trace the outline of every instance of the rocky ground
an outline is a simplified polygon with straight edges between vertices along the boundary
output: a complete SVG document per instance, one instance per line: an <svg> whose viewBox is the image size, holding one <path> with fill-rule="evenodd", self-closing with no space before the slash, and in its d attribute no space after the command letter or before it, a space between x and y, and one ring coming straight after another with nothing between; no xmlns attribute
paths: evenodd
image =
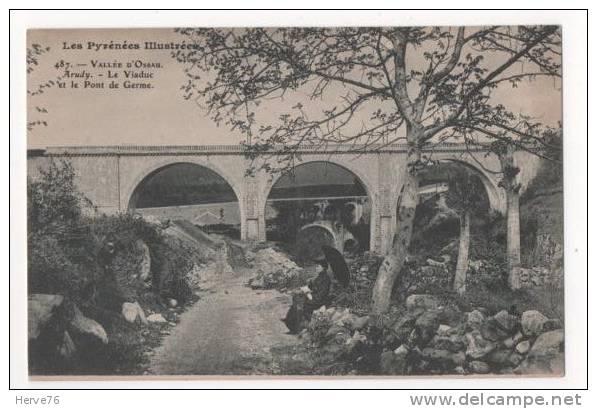
<svg viewBox="0 0 597 409"><path fill-rule="evenodd" d="M349 261L352 278L351 287L345 288L333 283L328 302L310 313L298 335L290 335L280 318L284 317L295 295L309 293L314 273L296 265L282 252L268 248L249 252L250 266L215 278L211 283L199 302L180 317L180 323L154 352L151 358L148 373L156 374L315 375L466 375L471 374L528 375L562 375L564 370L564 338L563 323L556 319L550 319L537 310L492 312L481 306L465 310L437 296L426 294L412 294L383 317L369 317L366 302L380 259L374 256L365 255Z"/></svg>
<svg viewBox="0 0 597 409"><path fill-rule="evenodd" d="M562 375L564 370L564 338L563 323L533 309L492 311L482 305L464 307L438 295L412 293L417 287L408 286L410 293L402 302L397 299L388 315L369 316L370 293L381 259L373 255L365 254L348 260L351 282L347 287L332 280L325 302L314 304L313 299L317 292L313 282L322 275L311 268L300 267L281 251L271 247L242 249L244 260L232 267L224 254L205 264L197 265L187 277L195 290L195 303L189 306L178 305L174 299L167 308L156 312L135 302L123 303L121 317L136 338L110 339L100 324L84 315L76 306L67 305L61 296L36 295L30 296L30 346L49 337L39 334L52 327L57 350L64 360L91 349L104 350L112 344L123 345L129 342L131 346L130 356L123 356L122 365L112 373L156 375L437 375L445 374ZM295 333L291 334L282 319L297 300L303 300ZM433 262L427 267L442 272L445 267L441 262ZM128 331L111 331L120 336Z"/></svg>
<svg viewBox="0 0 597 409"><path fill-rule="evenodd" d="M390 312L382 316L368 316L371 287L380 264L379 257L366 254L349 261L352 282L348 288L333 282L329 296L324 305L309 309L313 304L308 298L314 288L313 278L300 288L287 289L288 276L297 275L293 264L286 275L280 272L288 263L267 263L271 268L260 266L256 278L266 277L270 287L276 287L276 279L283 283L282 287L293 295L294 307L305 320L297 326L301 343L271 348L280 373L295 375L442 375L494 374L503 375L564 375L564 336L563 323L558 319L548 317L538 310L530 308L520 312L516 308L492 310L481 303L472 305L450 297L420 293L416 293L417 286L408 286L408 295L402 303L397 298ZM426 268L444 274L447 265L429 259ZM265 258L283 259L283 255L270 249Z"/></svg>
<svg viewBox="0 0 597 409"><path fill-rule="evenodd" d="M429 295L412 295L406 299L406 309L380 317L359 316L344 308L322 308L314 312L308 326L301 334L304 343L330 355L336 363L345 362L342 371L352 374L401 375L479 374L526 375L564 375L564 333L561 322L546 317L538 311L533 310L525 311L520 317L503 310L493 315L476 310L467 312L443 305L440 299Z"/></svg>

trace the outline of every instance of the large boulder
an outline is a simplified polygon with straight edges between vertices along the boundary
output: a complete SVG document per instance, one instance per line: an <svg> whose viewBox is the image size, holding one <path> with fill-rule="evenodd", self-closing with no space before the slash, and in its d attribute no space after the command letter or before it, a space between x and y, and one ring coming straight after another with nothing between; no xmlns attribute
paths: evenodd
<svg viewBox="0 0 597 409"><path fill-rule="evenodd" d="M440 324L440 311L426 311L419 316L415 322L415 327L418 337L417 341L418 345L424 346L431 341L431 340L436 334Z"/></svg>
<svg viewBox="0 0 597 409"><path fill-rule="evenodd" d="M480 327L480 331L484 338L493 341L500 341L506 338L512 334L512 330L507 330L501 325L492 317L485 321L483 325Z"/></svg>
<svg viewBox="0 0 597 409"><path fill-rule="evenodd" d="M452 358L453 363L457 366L464 366L466 363L466 355L464 351L461 351L453 353Z"/></svg>
<svg viewBox="0 0 597 409"><path fill-rule="evenodd" d="M473 359L479 359L485 356L494 350L498 346L495 342L487 340L481 335L480 331L475 330L466 334L467 346L466 355Z"/></svg>
<svg viewBox="0 0 597 409"><path fill-rule="evenodd" d="M550 354L556 352L562 352L564 344L564 331L560 329L544 333L539 336L534 343L530 352L530 354L535 356L544 355Z"/></svg>
<svg viewBox="0 0 597 409"><path fill-rule="evenodd" d="M143 240L138 239L135 244L138 250L141 255L141 261L139 265L139 278L145 281L150 278L151 268L151 257L149 248Z"/></svg>
<svg viewBox="0 0 597 409"><path fill-rule="evenodd" d="M510 359L511 354L512 356L512 351L509 349L497 349L489 353L485 358L486 362L499 367L508 366L512 366Z"/></svg>
<svg viewBox="0 0 597 409"><path fill-rule="evenodd" d="M122 306L122 314L125 320L130 323L134 323L147 324L148 322L144 312L140 305L136 302L132 303L128 302L124 302Z"/></svg>
<svg viewBox="0 0 597 409"><path fill-rule="evenodd" d="M62 342L59 347L59 352L61 357L67 360L73 360L76 354L77 349L68 331L64 331L63 338Z"/></svg>
<svg viewBox="0 0 597 409"><path fill-rule="evenodd" d="M540 334L544 331L544 325L549 319L538 311L534 310L530 310L523 313L521 319L522 333L526 336L536 336Z"/></svg>
<svg viewBox="0 0 597 409"><path fill-rule="evenodd" d="M63 367L74 354L75 349L72 340L66 331L68 319L72 313L71 305L66 302L63 296L48 294L33 294L28 296L28 339L29 369L31 373L36 373Z"/></svg>
<svg viewBox="0 0 597 409"><path fill-rule="evenodd" d="M467 313L467 325L470 330L479 330L484 324L486 319L483 313L478 310L474 310L471 312Z"/></svg>
<svg viewBox="0 0 597 409"><path fill-rule="evenodd" d="M370 316L357 316L355 315L349 324L353 330L361 330L367 326L370 320Z"/></svg>
<svg viewBox="0 0 597 409"><path fill-rule="evenodd" d="M462 320L463 314L459 308L452 305L442 306L436 311L440 312L440 323L452 327L457 327L461 324Z"/></svg>
<svg viewBox="0 0 597 409"><path fill-rule="evenodd" d="M104 328L96 321L87 317L74 305L74 315L69 324L70 328L70 333L75 333L82 337L87 338L101 342L103 344L108 344L108 336Z"/></svg>
<svg viewBox="0 0 597 409"><path fill-rule="evenodd" d="M494 315L493 319L501 328L505 330L511 334L517 330L519 325L519 321L517 317L511 314L507 310L502 310Z"/></svg>
<svg viewBox="0 0 597 409"><path fill-rule="evenodd" d="M438 327L437 334L439 336L448 336L453 332L453 328L451 326L443 324L442 324Z"/></svg>
<svg viewBox="0 0 597 409"><path fill-rule="evenodd" d="M520 354L524 354L528 353L531 347L531 344L529 340L525 340L517 344L515 348L516 352Z"/></svg>
<svg viewBox="0 0 597 409"><path fill-rule="evenodd" d="M545 332L563 328L563 326L562 322L558 319L549 319L544 323L543 327L543 331L545 331Z"/></svg>
<svg viewBox="0 0 597 409"><path fill-rule="evenodd" d="M325 338L330 341L333 341L339 344L345 343L351 338L350 331L351 330L336 322L335 321L325 334Z"/></svg>
<svg viewBox="0 0 597 409"><path fill-rule="evenodd" d="M490 368L488 364L482 361L475 360L470 362L469 362L468 366L470 371L477 374L486 374L490 372Z"/></svg>
<svg viewBox="0 0 597 409"><path fill-rule="evenodd" d="M58 315L64 302L64 298L62 295L42 294L33 294L28 296L28 339L31 340L37 339L43 330L54 321L58 321L59 319Z"/></svg>
<svg viewBox="0 0 597 409"><path fill-rule="evenodd" d="M158 313L155 313L148 316L147 317L147 321L151 323L159 323L161 324L169 322L164 318L162 314Z"/></svg>
<svg viewBox="0 0 597 409"><path fill-rule="evenodd" d="M512 348L524 338L523 334L520 331L515 334L507 338L502 341L503 345L508 348Z"/></svg>
<svg viewBox="0 0 597 409"><path fill-rule="evenodd" d="M151 215L145 214L143 214L141 215L145 222L155 227L161 228L163 227L163 223L162 222L158 217Z"/></svg>
<svg viewBox="0 0 597 409"><path fill-rule="evenodd" d="M420 354L424 359L438 363L443 363L441 364L450 363L454 363L452 358L454 354L450 351L442 349L439 349L428 347L422 349Z"/></svg>
<svg viewBox="0 0 597 409"><path fill-rule="evenodd" d="M560 329L542 333L536 340L522 363L514 370L516 374L529 375L536 375L540 374L545 375L551 374L556 375L563 375L565 370L564 361L564 331Z"/></svg>
<svg viewBox="0 0 597 409"><path fill-rule="evenodd" d="M516 352L512 352L509 357L509 362L511 367L516 367L523 361L524 357L524 356Z"/></svg>
<svg viewBox="0 0 597 409"><path fill-rule="evenodd" d="M417 317L406 313L405 315L401 316L393 322L388 322L384 329L384 345L385 345L391 348L396 348L407 341L414 328Z"/></svg>
<svg viewBox="0 0 597 409"><path fill-rule="evenodd" d="M408 364L409 350L406 346L402 345L393 351L386 351L381 354L380 364L381 368L381 373L387 375L402 375L406 374L408 368Z"/></svg>
<svg viewBox="0 0 597 409"><path fill-rule="evenodd" d="M422 294L413 294L408 296L406 300L406 305L407 311L411 314L415 315L419 315L426 311L436 309L440 307L440 302L438 298L432 295Z"/></svg>
<svg viewBox="0 0 597 409"><path fill-rule="evenodd" d="M359 351L363 351L365 347L367 339L366 335L362 334L357 330L353 334L351 338L346 342L344 346L346 354L349 356L355 356Z"/></svg>

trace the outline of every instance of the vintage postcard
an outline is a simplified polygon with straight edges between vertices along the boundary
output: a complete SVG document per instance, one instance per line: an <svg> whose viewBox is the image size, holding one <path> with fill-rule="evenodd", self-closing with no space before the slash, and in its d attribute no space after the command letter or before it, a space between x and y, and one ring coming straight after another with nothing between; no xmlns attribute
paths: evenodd
<svg viewBox="0 0 597 409"><path fill-rule="evenodd" d="M32 29L27 32L27 201L28 365L30 377L135 375L142 379L171 376L334 377L385 376L541 377L565 374L563 162L562 101L562 28L556 25L485 26L281 27L102 29Z"/></svg>

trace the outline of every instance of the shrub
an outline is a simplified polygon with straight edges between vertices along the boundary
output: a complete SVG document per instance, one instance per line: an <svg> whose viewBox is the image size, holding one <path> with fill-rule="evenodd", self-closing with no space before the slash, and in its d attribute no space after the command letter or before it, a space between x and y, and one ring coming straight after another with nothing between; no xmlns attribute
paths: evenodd
<svg viewBox="0 0 597 409"><path fill-rule="evenodd" d="M28 215L28 231L33 233L46 229L54 229L66 233L80 221L85 208L92 208L91 202L76 189L74 179L75 175L73 167L67 160L51 160L47 169L39 168L39 177L34 180L28 179L27 189L28 199L27 205Z"/></svg>
<svg viewBox="0 0 597 409"><path fill-rule="evenodd" d="M52 160L47 169L40 169L40 176L36 180L28 179L28 207L28 282L29 292L62 294L77 300L87 297L87 290L99 272L94 260L93 251L95 244L83 219L84 209L92 209L91 203L77 191L74 182L74 172L72 166L64 160L58 161Z"/></svg>
<svg viewBox="0 0 597 409"><path fill-rule="evenodd" d="M87 290L99 274L97 265L76 259L72 254L84 249L88 243L73 249L65 246L58 236L45 234L30 234L28 238L28 292L35 293L62 294L76 301L85 299L88 295Z"/></svg>
<svg viewBox="0 0 597 409"><path fill-rule="evenodd" d="M197 260L192 248L182 241L163 235L160 230L139 217L128 214L85 216L86 209L93 209L91 202L78 192L74 180L75 175L71 165L66 161L51 161L48 169L40 169L38 178L28 180L28 216L29 230L28 235L29 259L28 274L29 292L63 294L77 302L92 306L99 298L104 306L112 303L112 309L119 310L121 301L132 301L139 298L140 292L146 292L147 288L139 277L139 267L143 254L137 242L141 239L149 248L152 259L152 289L164 297L172 297L182 302L189 299L190 289L185 277ZM107 254L105 247L109 241L115 250Z"/></svg>
<svg viewBox="0 0 597 409"><path fill-rule="evenodd" d="M137 299L140 293L146 291L144 284L140 277L139 267L143 256L142 250L138 245L139 239L148 245L150 252L162 239L160 234L156 227L145 222L142 218L133 216L129 214L121 214L108 216L104 215L88 220L90 227L90 233L97 244L95 258L104 274L104 295L115 301L133 301ZM112 255L105 255L101 248L108 242L112 243L114 251Z"/></svg>
<svg viewBox="0 0 597 409"><path fill-rule="evenodd" d="M402 269L402 278L400 281L400 294L404 299L410 294L414 293L437 294L441 294L452 289L452 283L454 276L453 272L445 268L426 266L419 266Z"/></svg>
<svg viewBox="0 0 597 409"><path fill-rule="evenodd" d="M162 241L149 247L152 252L152 285L155 291L165 298L174 298L181 302L185 302L189 300L192 294L191 288L186 275L192 270L193 266L197 261L194 255L194 251L192 247L182 240L174 237L162 237Z"/></svg>

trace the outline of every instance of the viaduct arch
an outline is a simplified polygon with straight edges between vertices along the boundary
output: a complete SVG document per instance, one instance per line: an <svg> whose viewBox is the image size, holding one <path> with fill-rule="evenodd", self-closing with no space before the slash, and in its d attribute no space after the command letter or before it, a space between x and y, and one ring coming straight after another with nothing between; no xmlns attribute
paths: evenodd
<svg viewBox="0 0 597 409"><path fill-rule="evenodd" d="M339 167L355 177L363 187L371 204L372 210L374 207L374 198L373 194L375 186L366 171L358 168L353 161L342 159L342 157L329 157L323 158L318 156L316 157L308 157L296 162L294 169L311 164L331 164ZM267 201L273 188L282 177L292 171L292 170L272 175L268 178L267 183L263 185L261 195L264 200L260 204L264 214L267 205ZM329 231L335 239L337 234L327 226L321 226L317 223L313 225L329 230ZM371 219L374 219L372 214ZM302 227L306 228L307 226Z"/></svg>
<svg viewBox="0 0 597 409"><path fill-rule="evenodd" d="M122 178L126 183L123 190L123 208L128 211L134 209L133 202L138 189L146 180L160 171L172 166L183 164L193 165L210 170L222 178L232 189L238 201L241 196L240 183L237 181L223 169L214 164L199 158L190 158L180 159L175 157L165 159L151 164L145 167L138 172L131 178Z"/></svg>
<svg viewBox="0 0 597 409"><path fill-rule="evenodd" d="M262 171L249 175L245 172L252 165L242 146L228 145L203 146L194 145L190 146L117 146L95 147L53 147L45 150L28 153L28 173L34 178L38 167L46 165L53 158L67 158L75 169L77 186L104 213L127 212L137 187L147 176L165 167L179 163L195 164L211 170L223 178L230 186L238 199L241 219L241 238L251 240L265 240L265 208L267 199L272 187L281 175L272 175ZM390 249L396 227L396 209L406 167L405 162L408 147L404 145L361 147L337 145L327 147L325 151L307 146L298 153L296 166L313 162L329 162L348 170L358 178L367 192L371 205L371 233L370 250L383 254ZM489 171L499 169L499 159L481 146L472 151L463 145L445 143L435 147L430 154L434 160L458 162L474 169L480 176L486 188L492 209L503 213L506 208L505 192L498 185L500 176ZM537 161L532 159L532 155L524 152L516 152L515 159L521 166L522 170L518 177L523 189L535 175ZM266 158L257 157L257 162Z"/></svg>

